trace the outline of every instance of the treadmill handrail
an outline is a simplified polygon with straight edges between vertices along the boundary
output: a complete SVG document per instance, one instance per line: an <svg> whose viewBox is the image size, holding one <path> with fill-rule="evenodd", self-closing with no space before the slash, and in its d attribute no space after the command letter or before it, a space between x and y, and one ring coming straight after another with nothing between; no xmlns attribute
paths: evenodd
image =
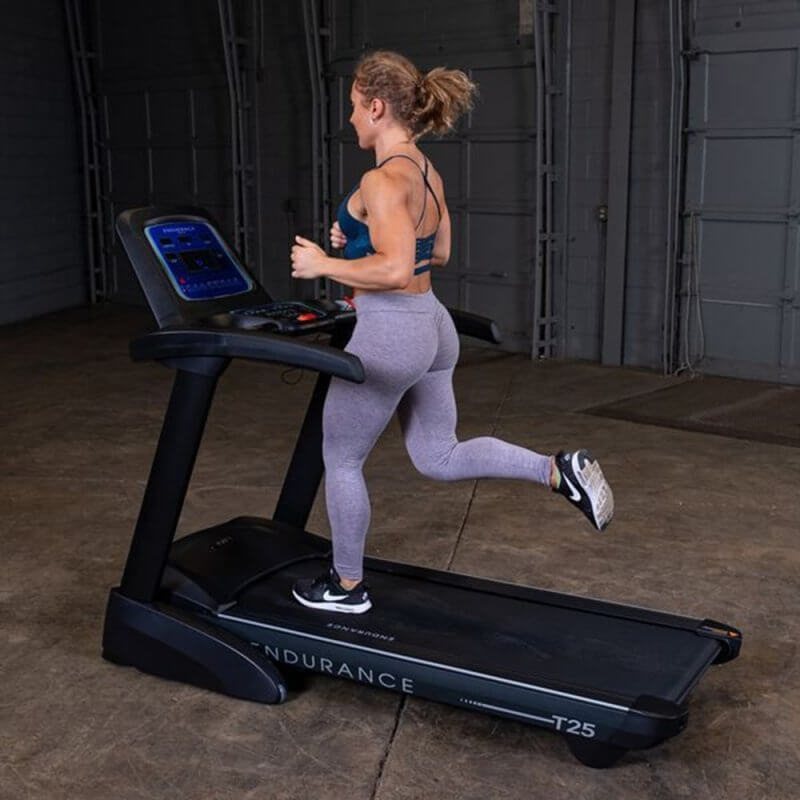
<svg viewBox="0 0 800 800"><path fill-rule="evenodd" d="M497 344L502 343L502 333L496 322L492 319L450 307L447 308L452 318L458 333L492 343Z"/></svg>
<svg viewBox="0 0 800 800"><path fill-rule="evenodd" d="M365 375L362 363L357 356L323 345L306 343L287 337L260 331L234 331L185 327L175 327L158 330L132 340L129 347L132 360L137 361L151 360L162 361L203 357L236 358L276 363L311 369L356 383L363 383Z"/></svg>

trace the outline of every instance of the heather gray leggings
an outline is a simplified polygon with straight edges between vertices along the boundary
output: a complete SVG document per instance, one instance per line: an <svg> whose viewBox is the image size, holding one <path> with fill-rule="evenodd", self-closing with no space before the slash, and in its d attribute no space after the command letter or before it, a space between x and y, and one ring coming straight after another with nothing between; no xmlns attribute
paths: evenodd
<svg viewBox="0 0 800 800"><path fill-rule="evenodd" d="M370 520L370 502L363 474L363 464L397 408L407 450L415 467L426 476L440 480L491 478L514 478L549 484L550 458L489 436L458 442L455 432L457 415L451 377L459 354L459 341L451 316L431 291L418 295L378 291L356 297L357 323L346 351L357 355L363 363L366 381L358 385L333 377L325 404L323 418L326 503L332 532L334 565L341 578L361 580L365 539Z"/></svg>

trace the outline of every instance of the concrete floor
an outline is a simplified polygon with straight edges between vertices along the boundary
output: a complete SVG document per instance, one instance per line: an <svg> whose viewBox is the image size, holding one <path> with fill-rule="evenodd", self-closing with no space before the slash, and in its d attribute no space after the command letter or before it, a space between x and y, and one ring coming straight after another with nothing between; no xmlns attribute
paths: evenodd
<svg viewBox="0 0 800 800"><path fill-rule="evenodd" d="M385 557L729 622L745 631L741 658L709 672L694 694L688 730L654 750L630 754L613 770L597 771L578 766L559 737L540 729L319 676L283 706L259 707L108 664L99 655L106 592L119 579L168 393L172 373L155 365L134 365L127 359L127 339L150 326L142 311L68 312L0 330L3 388L0 400L0 620L0 797L49 799L232 798L580 798L588 800L635 798L796 798L800 789L800 547L800 449L587 416L579 410L674 383L653 373L572 363L542 363L478 348L465 348L456 383L462 437L492 433L545 452L576 444L596 451L615 490L618 512L611 529L599 536L561 499L524 482L487 481L437 484L414 474L393 423L367 464L374 506L369 552ZM294 386L283 384L281 368L235 364L223 378L180 526L181 533L242 513L270 515L312 383L308 373ZM309 529L327 532L324 507L318 502Z"/></svg>

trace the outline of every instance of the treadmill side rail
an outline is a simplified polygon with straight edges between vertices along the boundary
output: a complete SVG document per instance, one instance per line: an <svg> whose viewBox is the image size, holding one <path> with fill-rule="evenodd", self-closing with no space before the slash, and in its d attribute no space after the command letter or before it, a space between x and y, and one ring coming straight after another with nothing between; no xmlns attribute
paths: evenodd
<svg viewBox="0 0 800 800"><path fill-rule="evenodd" d="M235 697L271 704L283 702L288 694L285 681L270 659L242 640L178 608L154 603L142 603L125 596L114 588L109 596L103 636L103 658L118 664L135 667L144 672L168 679L179 681Z"/></svg>
<svg viewBox="0 0 800 800"><path fill-rule="evenodd" d="M709 619L705 619L696 631L699 636L714 639L720 642L720 651L713 664L721 664L733 660L739 655L742 642L742 635L740 631L732 626Z"/></svg>
<svg viewBox="0 0 800 800"><path fill-rule="evenodd" d="M227 631L260 646L261 652L276 663L310 672L315 672L511 719L546 728L570 738L576 737L598 743L607 743L626 750L648 748L681 732L686 726L688 715L687 707L664 703L657 705L642 698L641 707L604 702L591 697L511 680L435 662L407 658L376 648L355 648L347 643L241 617L235 608L216 615L215 622Z"/></svg>

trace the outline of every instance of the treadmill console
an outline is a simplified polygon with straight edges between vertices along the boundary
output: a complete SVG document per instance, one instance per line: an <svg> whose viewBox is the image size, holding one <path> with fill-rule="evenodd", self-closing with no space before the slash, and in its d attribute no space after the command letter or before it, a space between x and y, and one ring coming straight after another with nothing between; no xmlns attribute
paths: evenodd
<svg viewBox="0 0 800 800"><path fill-rule="evenodd" d="M314 332L329 332L341 326L353 326L355 310L349 301L312 299L275 302L242 262L206 210L194 207L148 207L123 211L117 219L117 231L159 328L189 325L220 329L259 330L296 336Z"/></svg>
<svg viewBox="0 0 800 800"><path fill-rule="evenodd" d="M182 220L145 225L144 232L174 289L184 301L206 301L248 293L253 289L253 282L228 249L219 233L209 222Z"/></svg>

